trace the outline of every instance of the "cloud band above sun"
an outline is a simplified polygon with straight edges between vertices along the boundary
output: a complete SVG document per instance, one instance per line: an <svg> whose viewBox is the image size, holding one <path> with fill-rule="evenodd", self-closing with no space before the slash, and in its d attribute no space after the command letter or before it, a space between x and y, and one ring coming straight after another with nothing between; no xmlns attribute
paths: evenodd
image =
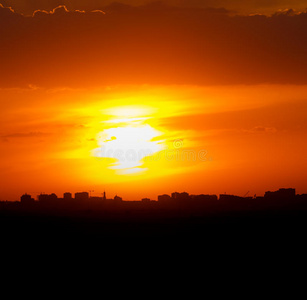
<svg viewBox="0 0 307 300"><path fill-rule="evenodd" d="M144 6L158 7L162 5L175 6L173 7L187 8L191 7L196 8L224 8L224 9L239 13L271 13L281 9L283 10L291 8L299 10L303 10L306 9L306 2L303 0L272 0L268 1L258 0L251 1L239 0L166 0L159 1L147 0L121 0L117 1L111 0L34 0L30 1L24 0L1 0L1 3L5 6L10 6L19 13L27 14L31 14L36 10L52 11L56 6L65 5L70 10L83 10L87 11L94 10L102 10L111 6L112 7L118 9L124 9L131 6L135 7Z"/></svg>
<svg viewBox="0 0 307 300"><path fill-rule="evenodd" d="M134 7L127 5L112 5L104 11L75 11L62 6L45 12L36 12L33 16L27 17L8 8L0 7L1 64L0 87L23 87L27 86L52 87L97 87L118 84L186 84L199 85L272 83L277 84L307 84L306 72L307 64L306 59L307 39L303 38L307 33L307 12L281 11L270 16L252 15L241 16L229 14L228 10L173 7L168 7L162 4Z"/></svg>

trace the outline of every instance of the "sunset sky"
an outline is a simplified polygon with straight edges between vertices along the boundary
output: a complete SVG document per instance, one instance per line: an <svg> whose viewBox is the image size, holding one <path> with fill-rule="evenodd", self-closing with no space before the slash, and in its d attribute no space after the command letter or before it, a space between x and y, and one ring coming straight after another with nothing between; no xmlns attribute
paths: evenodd
<svg viewBox="0 0 307 300"><path fill-rule="evenodd" d="M214 194L226 193L240 195L263 195L265 191L286 187L295 187L298 193L307 193L306 179L307 175L307 1L291 0L252 1L234 0L167 0L158 2L142 1L64 0L0 0L0 150L0 200L17 200L25 192L35 196L42 192L49 193L55 192L60 198L64 192L93 191L92 195L101 196L105 189L109 198L117 194L128 200L139 200L145 197L156 199L159 194L178 192Z"/></svg>

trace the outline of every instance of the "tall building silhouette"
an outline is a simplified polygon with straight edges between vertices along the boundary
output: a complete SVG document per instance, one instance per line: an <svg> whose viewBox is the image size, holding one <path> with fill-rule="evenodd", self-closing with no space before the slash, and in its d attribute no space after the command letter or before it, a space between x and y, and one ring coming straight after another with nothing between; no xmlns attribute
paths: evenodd
<svg viewBox="0 0 307 300"><path fill-rule="evenodd" d="M63 194L63 199L67 201L71 200L72 198L72 194L69 192L67 192Z"/></svg>

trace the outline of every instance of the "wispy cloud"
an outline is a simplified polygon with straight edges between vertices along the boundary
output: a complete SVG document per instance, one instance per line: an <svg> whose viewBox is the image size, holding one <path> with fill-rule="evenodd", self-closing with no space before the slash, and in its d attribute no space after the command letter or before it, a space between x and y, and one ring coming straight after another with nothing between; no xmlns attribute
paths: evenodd
<svg viewBox="0 0 307 300"><path fill-rule="evenodd" d="M4 141L8 141L10 139L16 139L23 138L21 139L28 138L37 138L49 136L51 135L50 133L42 132L27 132L23 133L17 132L18 133L13 133L2 135L1 137Z"/></svg>

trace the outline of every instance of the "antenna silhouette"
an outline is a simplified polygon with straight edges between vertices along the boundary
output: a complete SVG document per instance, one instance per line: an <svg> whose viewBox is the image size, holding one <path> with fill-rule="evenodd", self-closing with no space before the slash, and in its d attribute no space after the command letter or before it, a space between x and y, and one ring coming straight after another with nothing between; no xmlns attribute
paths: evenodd
<svg viewBox="0 0 307 300"><path fill-rule="evenodd" d="M245 193L243 197L246 197L249 193L251 191L249 191Z"/></svg>

